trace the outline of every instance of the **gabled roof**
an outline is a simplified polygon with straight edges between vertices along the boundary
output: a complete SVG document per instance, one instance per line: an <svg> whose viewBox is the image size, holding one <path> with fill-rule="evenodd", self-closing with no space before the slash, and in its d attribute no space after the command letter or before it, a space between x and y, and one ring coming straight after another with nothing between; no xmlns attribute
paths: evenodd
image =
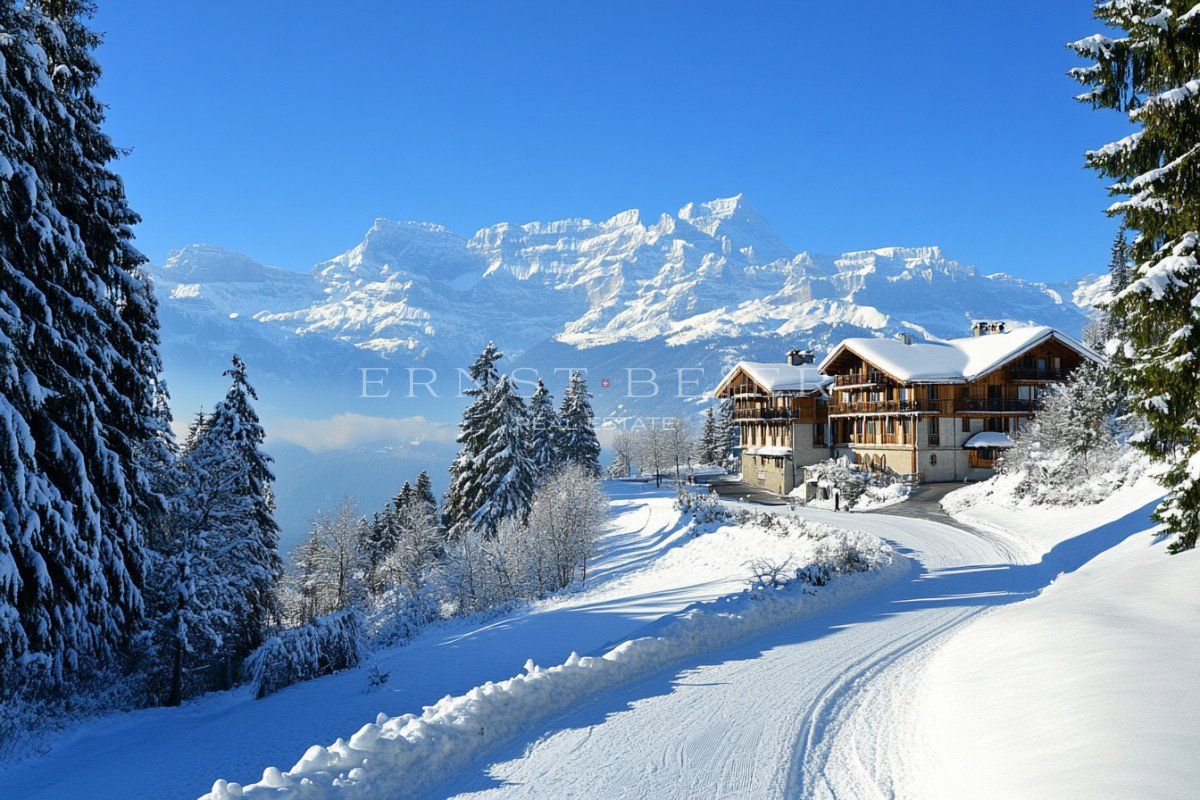
<svg viewBox="0 0 1200 800"><path fill-rule="evenodd" d="M822 362L819 368L823 371L845 351L850 351L897 380L904 382L956 382L973 381L991 372L1046 341L1053 339L1076 351L1085 358L1098 362L1103 361L1102 357L1074 339L1049 326L1033 326L1013 329L1006 332L958 339L916 342L908 344L896 339L872 338L852 338L843 340Z"/></svg>
<svg viewBox="0 0 1200 800"><path fill-rule="evenodd" d="M775 393L808 394L816 393L833 383L833 379L821 373L819 369L811 364L799 366L783 363L739 361L726 375L714 390L718 395L740 370L745 372L752 380L768 392Z"/></svg>

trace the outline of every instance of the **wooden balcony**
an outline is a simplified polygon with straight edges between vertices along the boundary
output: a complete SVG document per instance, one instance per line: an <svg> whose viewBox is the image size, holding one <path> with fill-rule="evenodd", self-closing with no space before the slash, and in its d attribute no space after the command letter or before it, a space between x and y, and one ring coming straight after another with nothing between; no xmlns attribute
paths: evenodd
<svg viewBox="0 0 1200 800"><path fill-rule="evenodd" d="M911 446L913 442L912 437L906 437L898 433L890 434L882 433L873 435L851 435L848 440L836 441L832 445L836 447L855 446L868 446L890 445Z"/></svg>
<svg viewBox="0 0 1200 800"><path fill-rule="evenodd" d="M886 382L886 377L883 373L876 371L862 372L834 375L835 386L841 387L846 386L865 386L882 384Z"/></svg>
<svg viewBox="0 0 1200 800"><path fill-rule="evenodd" d="M939 400L923 399L893 400L850 402L831 402L828 407L829 415L860 414L927 413L946 415L964 413L975 413L996 412L1001 413L1030 412L1034 409L1032 400L977 398L956 398Z"/></svg>
<svg viewBox="0 0 1200 800"><path fill-rule="evenodd" d="M797 420L801 417L798 409L766 407L759 408L735 408L733 416L736 421L768 420Z"/></svg>
<svg viewBox="0 0 1200 800"><path fill-rule="evenodd" d="M955 401L943 401L923 399L910 399L906 400L889 400L850 402L838 401L829 403L829 411L830 415L852 413L859 414L925 412L936 413L951 413L944 410L948 404L951 408Z"/></svg>
<svg viewBox="0 0 1200 800"><path fill-rule="evenodd" d="M1008 372L1011 380L1020 381L1061 381L1066 378L1067 374L1066 370L1047 368L1043 369L1029 368L1010 368Z"/></svg>

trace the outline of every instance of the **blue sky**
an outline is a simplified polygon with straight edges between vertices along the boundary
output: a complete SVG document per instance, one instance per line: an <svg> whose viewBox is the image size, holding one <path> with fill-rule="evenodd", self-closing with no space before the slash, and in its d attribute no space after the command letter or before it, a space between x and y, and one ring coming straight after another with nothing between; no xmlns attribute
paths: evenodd
<svg viewBox="0 0 1200 800"><path fill-rule="evenodd" d="M584 216L601 219L631 207L655 215L685 203L743 192L791 247L826 253L888 245L940 244L951 258L1047 281L1103 268L1115 226L1100 211L1108 203L1101 181L1082 167L1082 151L1128 133L1120 118L1073 102L1076 85L1062 74L1078 62L1062 45L1097 29L1085 0L1003 2L579 3L324 2L260 0L161 3L103 0L94 25L108 35L99 55L106 73L98 93L111 106L108 129L118 144L133 150L118 166L139 214L138 244L156 263L181 244L204 241L238 249L265 263L300 270L355 245L376 216L437 221L466 235L491 222Z"/></svg>

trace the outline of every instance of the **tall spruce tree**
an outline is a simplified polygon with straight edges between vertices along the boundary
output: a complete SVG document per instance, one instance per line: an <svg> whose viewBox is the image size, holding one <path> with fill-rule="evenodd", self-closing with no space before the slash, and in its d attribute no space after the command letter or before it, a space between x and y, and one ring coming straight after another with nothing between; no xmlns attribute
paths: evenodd
<svg viewBox="0 0 1200 800"><path fill-rule="evenodd" d="M235 354L231 368L224 373L230 380L230 387L222 401L217 404L196 447L194 461L207 477L206 491L215 495L215 509L210 516L222 540L219 564L227 579L226 605L237 622L225 641L229 680L234 669L265 639L269 627L279 618L275 588L282 574L282 563L278 550L278 528L273 518L274 502L271 488L273 459L261 449L265 434L251 401L259 399L247 376L245 363Z"/></svg>
<svg viewBox="0 0 1200 800"><path fill-rule="evenodd" d="M209 476L201 461L196 460L198 443L208 428L208 420L201 411L192 423L173 477L168 508L166 534L155 546L148 585L153 617L152 633L157 671L163 674L159 680L165 687L164 705L177 706L189 695L205 689L204 675L215 654L221 651L224 636L234 622L226 601L226 575L217 562L225 543L220 528L212 524L212 513L219 508L221 497L208 491Z"/></svg>
<svg viewBox="0 0 1200 800"><path fill-rule="evenodd" d="M516 391L507 376L501 376L487 395L487 407L491 420L488 426L491 432L488 441L478 457L480 467L479 502L470 519L471 524L490 537L494 537L501 523L510 519L523 522L528 512L534 489L536 474L528 451L529 431L529 419L526 404Z"/></svg>
<svg viewBox="0 0 1200 800"><path fill-rule="evenodd" d="M141 471L141 449L156 431L154 377L158 370L156 310L148 282L139 269L144 259L132 245L131 227L138 219L127 205L122 182L108 166L120 153L103 132L104 110L92 93L101 72L91 55L99 40L84 24L91 4L69 0L0 3L0 280L0 558L0 695L15 666L45 665L56 680L106 663L137 628L143 611L144 524L164 511Z"/></svg>
<svg viewBox="0 0 1200 800"><path fill-rule="evenodd" d="M539 483L553 472L559 461L559 445L560 422L551 394L540 378L529 402L530 431L529 451L535 473Z"/></svg>
<svg viewBox="0 0 1200 800"><path fill-rule="evenodd" d="M717 464L728 470L736 470L737 466L734 460L734 452L738 442L738 427L735 420L732 401L726 400L722 402L716 425L716 448Z"/></svg>
<svg viewBox="0 0 1200 800"><path fill-rule="evenodd" d="M1167 467L1164 477L1169 493L1154 515L1175 535L1171 552L1194 548L1200 535L1200 441L1200 374L1194 356L1200 349L1200 308L1192 302L1200 291L1200 23L1200 7L1191 0L1108 0L1096 3L1093 15L1108 26L1125 31L1119 38L1098 33L1071 44L1072 49L1095 63L1071 70L1071 75L1088 88L1078 99L1093 106L1123 112L1138 129L1129 136L1086 154L1087 165L1114 182L1109 192L1120 198L1108 208L1108 214L1122 217L1123 227L1139 232L1130 249L1137 268L1129 285L1115 295L1111 309L1122 331L1115 349L1134 408L1148 426L1136 444Z"/></svg>
<svg viewBox="0 0 1200 800"><path fill-rule="evenodd" d="M430 513L436 513L437 509L437 500L433 490L431 478L426 470L422 470L417 477L414 486L414 498L424 504Z"/></svg>
<svg viewBox="0 0 1200 800"><path fill-rule="evenodd" d="M502 355L490 341L467 372L473 384L463 393L474 399L463 414L456 441L460 444L460 450L450 467L451 480L444 499L444 523L450 536L456 536L461 526L468 524L483 501L483 463L481 455L494 429L495 419L491 411L491 390L500 378L496 365Z"/></svg>
<svg viewBox="0 0 1200 800"><path fill-rule="evenodd" d="M717 422L713 407L709 406L706 410L701 434L698 442L696 455L701 464L712 465L721 463L720 457L721 451L719 444Z"/></svg>
<svg viewBox="0 0 1200 800"><path fill-rule="evenodd" d="M561 463L576 463L595 477L600 477L600 447L594 426L594 415L586 382L580 373L572 371L559 414L558 457Z"/></svg>

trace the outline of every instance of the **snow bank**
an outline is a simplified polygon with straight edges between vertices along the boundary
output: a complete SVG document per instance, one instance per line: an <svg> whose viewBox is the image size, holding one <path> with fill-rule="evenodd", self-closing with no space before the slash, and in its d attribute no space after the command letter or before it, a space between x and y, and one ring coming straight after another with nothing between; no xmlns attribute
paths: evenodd
<svg viewBox="0 0 1200 800"><path fill-rule="evenodd" d="M1000 800L1011 798L1194 798L1200 781L1200 695L1194 673L1200 658L1200 550L1168 556L1165 540L1155 537L1149 514L1163 491L1148 480L1119 490L1102 503L1071 508L1013 508L985 495L956 499L960 518L1002 526L1044 551L1025 571L1063 572L1035 597L988 614L948 642L930 664L922 736L936 759L924 797Z"/></svg>
<svg viewBox="0 0 1200 800"><path fill-rule="evenodd" d="M1153 478L1153 470L1145 457L1132 449L1115 460L1108 471L1089 480L1081 476L1075 484L1063 492L1056 505L1043 502L1022 490L1023 474L998 475L988 480L956 490L942 498L941 507L950 515L970 525L1017 536L1019 541L1029 546L1033 560L1065 538L1085 530L1106 507L1101 501L1111 504L1119 499L1164 493Z"/></svg>
<svg viewBox="0 0 1200 800"><path fill-rule="evenodd" d="M909 565L880 540L860 534L836 532L818 544L817 561L804 569L809 575L777 590L753 589L713 601L696 604L655 624L655 635L628 640L596 658L573 653L564 663L545 669L527 661L525 673L501 682L489 682L457 697L447 696L418 715L407 714L390 718L382 714L346 740L339 739L328 747L313 745L289 771L267 768L260 782L245 787L219 779L201 800L353 798L357 800L394 800L411 792L430 776L442 775L496 744L521 733L538 720L566 708L586 696L672 664L693 655L726 646L772 628L861 597L906 573ZM867 572L848 572L866 566Z"/></svg>

